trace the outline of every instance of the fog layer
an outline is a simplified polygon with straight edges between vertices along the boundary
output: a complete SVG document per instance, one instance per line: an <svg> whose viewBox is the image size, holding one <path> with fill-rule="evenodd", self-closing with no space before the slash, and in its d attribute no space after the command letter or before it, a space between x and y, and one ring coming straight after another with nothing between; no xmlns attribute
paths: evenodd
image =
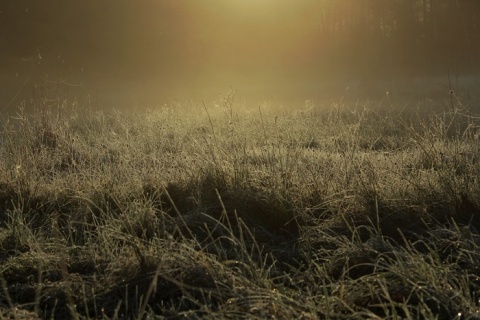
<svg viewBox="0 0 480 320"><path fill-rule="evenodd" d="M0 2L0 59L1 77L0 108L7 109L37 95L76 96L101 106L158 105L175 98L208 99L231 88L247 99L280 99L380 94L386 90L417 94L446 90L452 85L476 87L475 77L480 69L480 1L470 0L295 0L129 0L120 1L108 0L17 0Z"/></svg>

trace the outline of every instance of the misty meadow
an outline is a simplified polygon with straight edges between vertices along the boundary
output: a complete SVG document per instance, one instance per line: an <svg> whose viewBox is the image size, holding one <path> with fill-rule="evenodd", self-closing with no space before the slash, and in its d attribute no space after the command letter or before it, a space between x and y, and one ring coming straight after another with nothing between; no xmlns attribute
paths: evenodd
<svg viewBox="0 0 480 320"><path fill-rule="evenodd" d="M0 53L0 319L480 319L480 135L479 64L480 2L464 0L298 0L230 0L46 1L18 0L0 3L0 39L5 45Z"/></svg>

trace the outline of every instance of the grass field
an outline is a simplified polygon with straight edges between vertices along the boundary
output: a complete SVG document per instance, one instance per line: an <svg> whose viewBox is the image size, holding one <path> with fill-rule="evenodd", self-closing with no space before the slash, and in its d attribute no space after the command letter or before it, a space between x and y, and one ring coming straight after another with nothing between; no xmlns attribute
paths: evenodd
<svg viewBox="0 0 480 320"><path fill-rule="evenodd" d="M4 122L0 140L0 319L54 318L59 319L367 319L480 319L480 116L474 106L453 95L444 101L424 100L400 105L391 103L387 95L381 106L369 102L350 104L338 102L320 106L311 100L296 108L273 104L245 107L236 104L232 91L213 104L175 103L151 111L87 113L77 103L39 103L33 115L21 112Z"/></svg>

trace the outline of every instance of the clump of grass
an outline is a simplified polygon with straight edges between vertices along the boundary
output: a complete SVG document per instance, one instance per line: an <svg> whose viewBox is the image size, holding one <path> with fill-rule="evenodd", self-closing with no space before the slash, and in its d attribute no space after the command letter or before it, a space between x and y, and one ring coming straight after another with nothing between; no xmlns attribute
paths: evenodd
<svg viewBox="0 0 480 320"><path fill-rule="evenodd" d="M0 192L0 318L146 318L158 316L169 318L411 318L478 318L480 237L479 231L480 196L477 131L479 118L461 105L435 112L413 108L370 109L369 105L321 107L308 100L305 111L290 111L270 106L257 109L238 109L232 92L212 105L174 105L133 115L117 112L83 115L64 103L58 106L41 105L44 109L33 114L22 112L5 122L1 133Z"/></svg>

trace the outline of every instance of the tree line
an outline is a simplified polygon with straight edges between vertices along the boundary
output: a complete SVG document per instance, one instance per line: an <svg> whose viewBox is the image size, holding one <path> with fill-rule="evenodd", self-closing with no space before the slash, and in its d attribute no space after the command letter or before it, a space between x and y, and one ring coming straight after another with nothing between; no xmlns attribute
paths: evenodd
<svg viewBox="0 0 480 320"><path fill-rule="evenodd" d="M383 68L390 68L396 64L402 68L419 69L429 73L444 72L445 68L455 68L458 72L468 73L474 71L479 72L480 42L480 1L472 0L364 0L360 1L350 0L320 0L318 4L319 16L318 14L319 38L324 37L331 40L326 43L336 43L337 48L354 49L349 51L363 56L369 66L375 65L375 61ZM327 10L332 7L331 3L344 4L335 6L331 13Z"/></svg>

